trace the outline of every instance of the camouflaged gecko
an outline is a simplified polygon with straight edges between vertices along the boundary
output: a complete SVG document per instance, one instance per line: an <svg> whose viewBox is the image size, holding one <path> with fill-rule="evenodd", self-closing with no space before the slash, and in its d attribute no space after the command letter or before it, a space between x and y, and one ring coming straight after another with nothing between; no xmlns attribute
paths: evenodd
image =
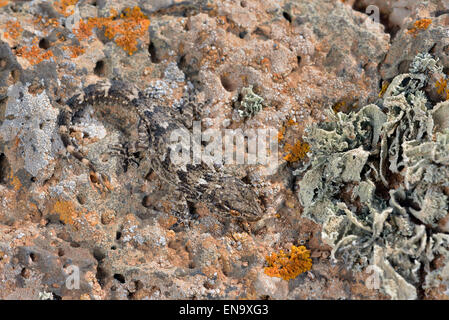
<svg viewBox="0 0 449 320"><path fill-rule="evenodd" d="M251 186L234 176L226 175L203 163L196 165L188 165L183 168L175 166L170 159L170 136L173 130L183 130L187 132L192 123L196 105L191 100L184 104L181 111L173 110L160 105L153 97L140 91L131 85L117 81L107 81L88 86L82 93L76 95L67 101L68 107L62 110L59 118L60 136L68 152L90 169L91 173L91 179L101 184L108 186L108 179L104 174L98 173L95 167L80 150L70 133L76 130L76 122L89 104L94 108L95 116L103 121L105 125L112 126L122 132L127 141L123 145L120 152L125 156L126 164L133 163L138 164L144 158L150 161L151 167L160 179L166 183L168 190L165 194L170 202L171 195L174 201L182 200L175 213L182 221L190 216L189 205L199 203L205 205L210 212L222 218L228 218L242 222L259 220L262 216L262 210L259 204L257 195Z"/></svg>

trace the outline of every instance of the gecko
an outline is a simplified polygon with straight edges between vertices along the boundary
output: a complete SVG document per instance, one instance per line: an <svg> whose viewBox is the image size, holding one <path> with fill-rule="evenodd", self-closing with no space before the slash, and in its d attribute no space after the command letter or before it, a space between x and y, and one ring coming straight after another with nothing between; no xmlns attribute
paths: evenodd
<svg viewBox="0 0 449 320"><path fill-rule="evenodd" d="M148 156L151 168L156 174L168 187L168 198L172 194L174 199L178 199L181 193L184 204L176 214L179 219L184 220L189 218L189 204L201 203L205 205L210 212L220 218L235 220L242 222L254 222L262 218L263 213L257 194L251 185L234 176L220 172L209 166L202 163L196 165L188 164L182 168L173 164L170 158L170 136L173 130L187 130L195 112L195 102L191 99L186 99L181 111L165 107L156 99L144 91L139 90L131 84L115 80L107 80L88 86L66 101L66 105L60 112L58 123L61 139L68 152L90 170L91 179L101 184L108 186L108 179L106 175L96 170L96 166L86 157L70 134L76 129L76 121L89 105L93 107L96 116L109 125L122 132L126 140L122 149L129 163L137 163Z"/></svg>

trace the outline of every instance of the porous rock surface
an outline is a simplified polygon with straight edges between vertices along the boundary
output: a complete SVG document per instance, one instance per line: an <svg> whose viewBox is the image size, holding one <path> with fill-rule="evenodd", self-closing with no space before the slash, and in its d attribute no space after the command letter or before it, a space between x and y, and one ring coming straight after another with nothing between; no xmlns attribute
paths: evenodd
<svg viewBox="0 0 449 320"><path fill-rule="evenodd" d="M449 67L447 27L449 17L447 0L407 1L403 10L394 9L395 1L380 1L381 23L372 23L365 11L366 1L313 0L309 1L241 0L134 1L111 0L35 1L6 1L0 12L0 299L386 299L390 297L366 286L368 274L329 260L330 248L321 240L321 225L301 216L303 210L296 196L294 170L304 166L303 161L289 162L284 160L286 143L292 144L301 139L306 125L327 120L324 110L337 106L347 112L376 101L383 82L405 71L416 54L423 51L435 54L445 67ZM106 79L121 80L157 97L165 107L176 109L188 88L195 88L205 103L198 116L203 128L231 129L288 128L279 146L278 163L272 175L265 175L263 166L235 165L228 170L256 190L263 213L263 222L246 225L221 221L200 204L193 205L191 223L180 228L172 211L175 200L158 196L162 181L151 171L149 161L143 159L137 168L123 169L123 159L109 154L110 146L127 139L124 133L104 122L93 111L84 113L77 123L84 135L74 137L90 160L110 178L111 190L99 189L86 167L66 151L59 135L58 116L68 100L83 88ZM137 50L131 55L97 29L87 38L79 38L74 31L81 23L65 12L78 12L84 22L90 17L109 17L112 8L120 13L126 8L137 5L150 21L149 30L138 41ZM312 252L313 268L290 282L264 274L265 256L289 246L303 244ZM243 88L249 86L263 99L264 109L247 120L240 117L235 105ZM79 289L68 289L66 282L71 265L78 266L81 275ZM413 35L408 32L416 19L432 18L430 27ZM43 59L37 63L20 53L20 48L34 46ZM444 287L428 289L420 298L447 298ZM11 21L19 23L18 34L11 30ZM84 49L74 55L73 47ZM60 3L68 4L62 13ZM291 119L296 125L286 126Z"/></svg>

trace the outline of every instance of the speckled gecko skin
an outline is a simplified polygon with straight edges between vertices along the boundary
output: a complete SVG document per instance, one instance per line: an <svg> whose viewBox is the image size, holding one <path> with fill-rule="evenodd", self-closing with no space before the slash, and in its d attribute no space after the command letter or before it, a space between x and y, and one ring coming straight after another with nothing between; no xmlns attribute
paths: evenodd
<svg viewBox="0 0 449 320"><path fill-rule="evenodd" d="M97 173L94 165L82 153L70 135L72 126L84 111L89 104L94 108L95 116L107 126L111 126L121 131L126 139L126 150L134 157L138 159L149 156L151 167L160 179L165 182L168 189L166 194L171 202L179 200L181 194L182 203L176 215L182 220L193 217L189 209L193 204L201 203L207 207L211 213L223 218L245 222L257 221L262 218L262 210L256 193L251 186L234 176L226 175L203 163L196 165L188 165L183 168L175 166L170 159L170 136L173 130L183 130L187 133L194 113L195 103L187 101L180 112L160 105L156 100L128 84L117 81L107 81L88 86L82 93L74 96L67 101L67 107L61 111L59 118L60 136L68 152L88 167L97 177L100 181L106 179L105 175Z"/></svg>

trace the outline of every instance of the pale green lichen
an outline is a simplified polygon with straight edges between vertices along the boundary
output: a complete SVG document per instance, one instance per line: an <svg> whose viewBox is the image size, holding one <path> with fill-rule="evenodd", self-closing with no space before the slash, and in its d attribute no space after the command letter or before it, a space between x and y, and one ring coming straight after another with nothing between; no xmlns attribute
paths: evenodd
<svg viewBox="0 0 449 320"><path fill-rule="evenodd" d="M410 68L409 72L413 74L426 73L430 72L433 73L439 73L441 72L443 68L442 66L438 64L438 58L433 57L431 54L427 53L419 53L414 59L410 67Z"/></svg>
<svg viewBox="0 0 449 320"><path fill-rule="evenodd" d="M420 54L414 60L408 74L397 75L379 101L349 114L329 112L329 122L320 123L307 129L307 135L304 139L310 146L309 163L305 169L296 171L300 178L298 196L304 208L304 215L323 225L322 239L333 248L331 258L345 263L350 268L360 271L370 265L378 272L381 280L380 289L394 299L417 299L417 287L427 288L449 284L449 237L447 228L440 228L439 221L448 215L449 159L449 101L433 105L424 92L431 74L442 72L436 61L430 54ZM434 270L430 266L436 256L444 258L444 267Z"/></svg>
<svg viewBox="0 0 449 320"><path fill-rule="evenodd" d="M258 95L253 92L253 87L249 86L242 89L241 93L242 99L239 104L239 108L238 112L241 117L252 117L256 114L261 111L263 107L263 103L264 99Z"/></svg>

